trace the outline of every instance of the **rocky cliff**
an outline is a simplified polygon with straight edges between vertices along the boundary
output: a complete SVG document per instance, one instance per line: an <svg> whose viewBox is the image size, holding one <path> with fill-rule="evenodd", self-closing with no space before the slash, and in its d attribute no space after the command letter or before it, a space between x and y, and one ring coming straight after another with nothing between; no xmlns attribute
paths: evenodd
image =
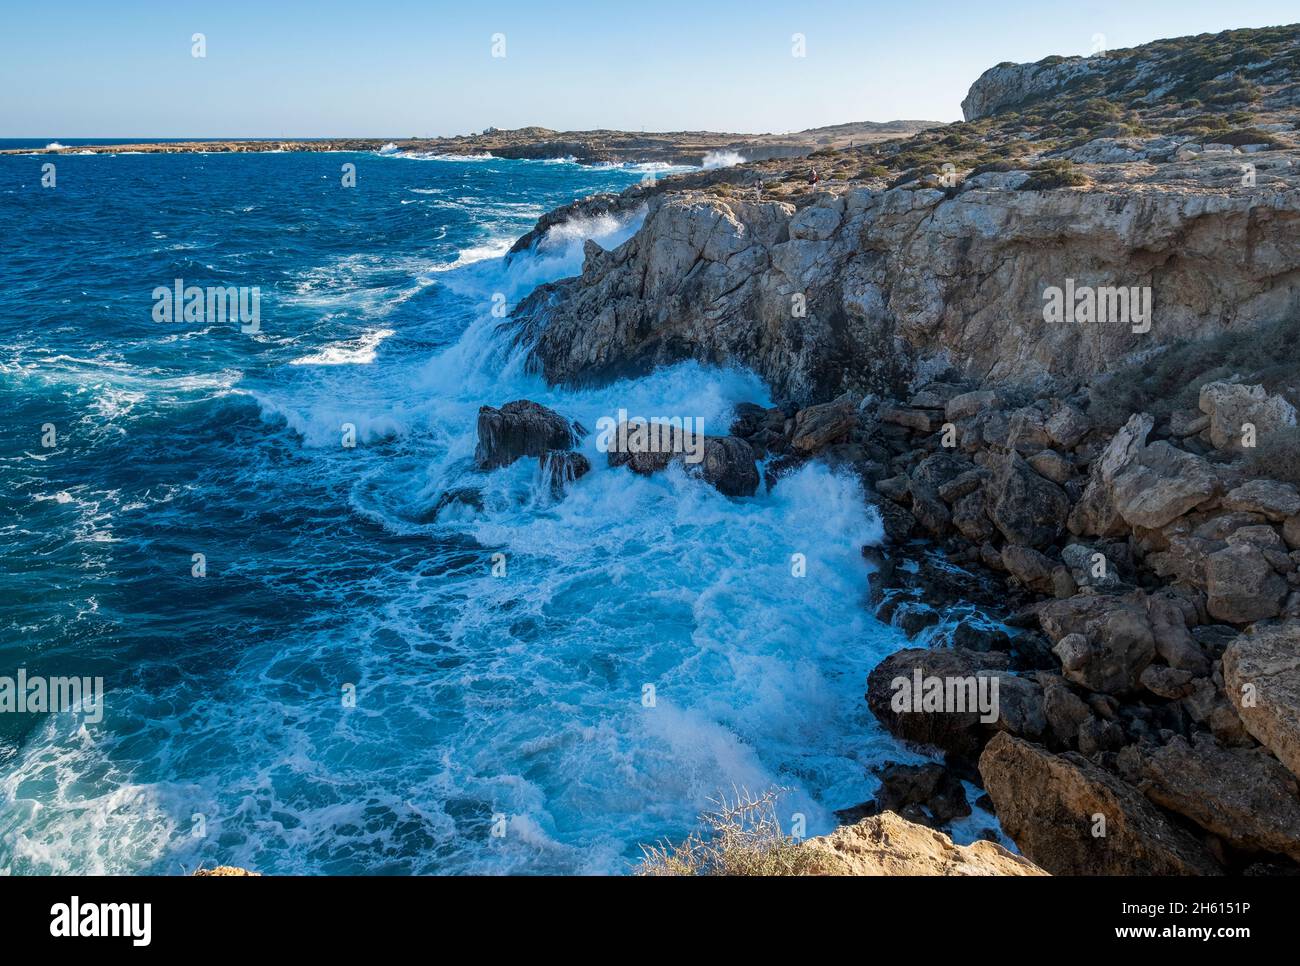
<svg viewBox="0 0 1300 966"><path fill-rule="evenodd" d="M750 165L577 203L574 214L590 209L645 218L639 232L612 252L590 243L581 276L542 288L514 311L521 338L534 345L534 362L553 383L605 380L686 358L739 363L758 371L784 400L804 405L849 392L881 392L945 367L980 381L1040 382L1051 377L1086 377L1165 343L1244 329L1294 313L1300 300L1300 157L1287 80L1300 28L1278 28L1269 37L1269 69L1252 75L1271 84L1253 87L1213 115L1179 100L1179 85L1135 108L1072 102L1047 119L1014 115L928 132L889 145L819 153L809 163ZM1093 311L1060 318L1044 313L1050 290L1146 292L1152 309L1148 320ZM976 83L970 96L993 111L1010 68L999 67ZM1150 52L1161 79L1186 61ZM1059 87L1074 67L1043 68ZM550 214L524 246L567 214ZM1143 48L1113 69L1130 73Z"/></svg>

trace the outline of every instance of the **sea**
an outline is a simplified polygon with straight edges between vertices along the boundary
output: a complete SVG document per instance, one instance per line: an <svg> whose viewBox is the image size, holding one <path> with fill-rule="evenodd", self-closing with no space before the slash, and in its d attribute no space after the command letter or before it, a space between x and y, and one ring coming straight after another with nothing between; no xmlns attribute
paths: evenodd
<svg viewBox="0 0 1300 966"><path fill-rule="evenodd" d="M175 874L222 863L274 874L628 874L647 843L681 840L717 801L776 790L783 825L812 836L835 828L835 811L871 798L878 763L923 760L892 741L862 700L869 669L907 640L870 614L864 546L883 539L855 479L812 464L748 498L728 498L677 467L648 478L608 466L593 433L580 444L594 468L557 498L530 458L486 474L472 468L478 407L531 398L591 427L615 413L702 417L707 433L726 433L735 403L772 403L762 380L742 369L683 363L598 388L555 388L530 369L507 313L537 285L579 273L586 238L610 249L635 233L642 215L561 223L532 250L507 258L508 247L552 207L667 173L660 167L386 153L78 154L0 156L0 677L102 681L101 701L0 714L0 872L14 874ZM176 283L257 290L258 324L156 312ZM432 512L445 492L469 487L482 501ZM967 842L989 821L978 813L956 835Z"/></svg>

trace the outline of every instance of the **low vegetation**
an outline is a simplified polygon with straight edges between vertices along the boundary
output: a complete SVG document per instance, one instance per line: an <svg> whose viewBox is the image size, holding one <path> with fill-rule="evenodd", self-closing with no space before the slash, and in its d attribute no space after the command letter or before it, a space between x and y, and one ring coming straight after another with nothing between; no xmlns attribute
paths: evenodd
<svg viewBox="0 0 1300 966"><path fill-rule="evenodd" d="M780 790L771 790L756 796L742 790L735 792L731 800L719 799L714 809L701 815L702 830L693 833L681 843L642 847L644 856L636 871L640 875L688 876L692 875L755 876L810 875L822 874L824 859L814 852L803 848L782 830L777 811Z"/></svg>
<svg viewBox="0 0 1300 966"><path fill-rule="evenodd" d="M1146 359L1122 368L1092 388L1089 414L1099 425L1112 430L1118 428L1133 412L1148 412L1161 419L1176 410L1197 409L1200 387L1214 381L1239 381L1264 385L1269 392L1279 392L1296 404L1300 386L1300 316L1248 331L1226 333L1204 341L1175 343ZM1283 465L1285 447L1270 458Z"/></svg>

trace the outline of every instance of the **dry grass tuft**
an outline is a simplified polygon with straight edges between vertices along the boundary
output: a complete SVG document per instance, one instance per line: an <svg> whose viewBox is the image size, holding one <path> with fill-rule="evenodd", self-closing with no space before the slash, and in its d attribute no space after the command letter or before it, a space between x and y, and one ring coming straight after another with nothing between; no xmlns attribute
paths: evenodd
<svg viewBox="0 0 1300 966"><path fill-rule="evenodd" d="M779 876L824 874L823 858L813 851L801 847L797 840L785 834L781 828L776 805L782 789L773 789L756 796L745 790L734 790L732 801L723 797L713 802L715 808L701 815L702 830L694 832L679 844L664 843L654 846L642 846L643 857L636 870L637 875Z"/></svg>

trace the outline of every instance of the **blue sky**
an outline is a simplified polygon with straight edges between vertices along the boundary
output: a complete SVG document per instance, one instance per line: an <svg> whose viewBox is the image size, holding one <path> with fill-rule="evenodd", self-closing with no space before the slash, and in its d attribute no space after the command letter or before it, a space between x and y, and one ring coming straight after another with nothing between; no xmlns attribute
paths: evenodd
<svg viewBox="0 0 1300 966"><path fill-rule="evenodd" d="M1112 49L1166 37L1239 27L1284 24L1300 19L1295 1L1247 3L1150 0L1056 4L1025 0L966 2L707 0L655 2L458 2L238 0L199 3L176 0L38 3L0 0L0 137L369 136L443 135L530 124L566 129L784 131L857 120L960 119L959 102L980 71L1001 61L1030 61L1052 54L1088 54L1098 33ZM205 33L207 57L191 57L191 35ZM505 34L505 58L491 57L492 34ZM806 37L806 57L792 57L791 35Z"/></svg>

